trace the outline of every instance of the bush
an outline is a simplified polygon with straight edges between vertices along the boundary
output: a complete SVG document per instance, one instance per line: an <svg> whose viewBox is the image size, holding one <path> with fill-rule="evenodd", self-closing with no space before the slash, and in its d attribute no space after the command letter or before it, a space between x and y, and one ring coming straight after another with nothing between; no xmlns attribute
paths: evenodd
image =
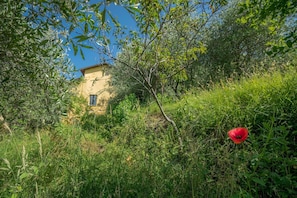
<svg viewBox="0 0 297 198"><path fill-rule="evenodd" d="M124 100L123 100L117 105L116 106L112 112L113 115L117 121L118 122L120 123L129 118L129 116L128 118L130 112L138 108L139 106L139 102L135 95L133 94L129 94L131 95L125 96Z"/></svg>

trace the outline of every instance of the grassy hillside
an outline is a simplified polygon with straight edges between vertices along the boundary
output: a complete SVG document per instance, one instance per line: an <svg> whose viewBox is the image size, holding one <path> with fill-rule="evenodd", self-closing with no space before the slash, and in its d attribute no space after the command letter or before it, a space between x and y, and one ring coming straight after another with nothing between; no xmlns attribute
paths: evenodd
<svg viewBox="0 0 297 198"><path fill-rule="evenodd" d="M34 134L16 132L13 136L1 136L0 147L0 197L189 197L292 197L297 196L297 159L296 151L297 121L297 70L291 69L285 72L275 72L258 75L235 82L225 83L216 86L211 90L193 90L178 101L165 103L165 109L176 122L180 130L180 134L176 134L174 130L164 120L154 104L144 107L139 107L133 97L127 97L116 110L114 114L99 117L91 116L86 116L82 124L86 130L82 129L81 125L60 125L53 131L44 131ZM228 138L227 133L230 129L241 126L249 128L249 138L241 144L236 145ZM183 141L182 147L178 140L179 136Z"/></svg>

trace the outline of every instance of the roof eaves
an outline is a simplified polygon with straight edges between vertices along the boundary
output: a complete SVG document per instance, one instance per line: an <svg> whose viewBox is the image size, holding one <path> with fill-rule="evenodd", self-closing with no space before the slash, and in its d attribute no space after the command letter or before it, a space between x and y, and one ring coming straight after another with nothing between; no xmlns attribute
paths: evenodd
<svg viewBox="0 0 297 198"><path fill-rule="evenodd" d="M108 63L100 63L102 64L98 64L90 66L85 67L80 69L81 73L84 75L85 74L85 70L97 67L103 66L107 66L111 67L112 66Z"/></svg>

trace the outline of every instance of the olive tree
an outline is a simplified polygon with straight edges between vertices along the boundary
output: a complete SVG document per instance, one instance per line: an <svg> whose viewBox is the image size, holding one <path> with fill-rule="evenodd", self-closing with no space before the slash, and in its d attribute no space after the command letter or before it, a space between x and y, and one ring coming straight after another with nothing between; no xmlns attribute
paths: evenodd
<svg viewBox="0 0 297 198"><path fill-rule="evenodd" d="M27 9L24 3L20 1L2 1L0 4L1 8L0 21L1 28L0 32L0 91L1 95L0 102L0 113L9 124L34 128L46 125L52 125L59 121L59 117L66 107L66 100L68 96L68 87L70 80L71 64L65 53L64 47L57 31L50 28L38 28L36 23L27 20L28 15L26 13Z"/></svg>
<svg viewBox="0 0 297 198"><path fill-rule="evenodd" d="M221 4L214 4L210 2L190 1L150 1L144 0L136 2L140 3L136 10L130 10L132 14L135 18L138 25L139 31L131 33L130 39L122 42L123 49L116 58L109 55L115 60L114 75L117 77L115 83L129 87L125 80L129 79L128 83L133 82L132 87L142 88L141 91L149 93L157 104L163 117L171 124L177 133L181 145L182 147L182 140L179 134L179 130L174 121L167 114L163 108L162 102L158 96L167 87L173 85L177 85L188 78L186 68L197 58L197 54L205 52L205 48L202 43L196 42L202 27L206 25L210 17L220 8Z"/></svg>
<svg viewBox="0 0 297 198"><path fill-rule="evenodd" d="M199 55L198 60L190 67L191 71L189 72L192 76L191 80L191 84L195 86L199 85L204 86L211 81L212 82L216 82L226 78L230 78L234 74L239 75L250 72L262 62L268 60L267 52L268 48L267 43L277 39L280 30L275 29L275 34L270 34L269 25L262 25L261 27L255 28L251 27L251 22L241 23L240 20L244 13L239 14L240 7L238 5L239 0L236 0L231 2L221 10L221 12L216 15L215 18L205 30L201 38L204 42L207 48L207 53Z"/></svg>

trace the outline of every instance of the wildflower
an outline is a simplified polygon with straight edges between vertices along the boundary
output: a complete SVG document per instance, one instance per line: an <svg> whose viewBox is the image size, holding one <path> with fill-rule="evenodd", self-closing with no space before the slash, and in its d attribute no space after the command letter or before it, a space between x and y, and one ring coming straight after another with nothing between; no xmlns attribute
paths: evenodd
<svg viewBox="0 0 297 198"><path fill-rule="evenodd" d="M232 141L236 144L239 144L246 140L248 136L248 130L247 128L239 127L240 128L235 128L229 131L228 134L228 135Z"/></svg>

